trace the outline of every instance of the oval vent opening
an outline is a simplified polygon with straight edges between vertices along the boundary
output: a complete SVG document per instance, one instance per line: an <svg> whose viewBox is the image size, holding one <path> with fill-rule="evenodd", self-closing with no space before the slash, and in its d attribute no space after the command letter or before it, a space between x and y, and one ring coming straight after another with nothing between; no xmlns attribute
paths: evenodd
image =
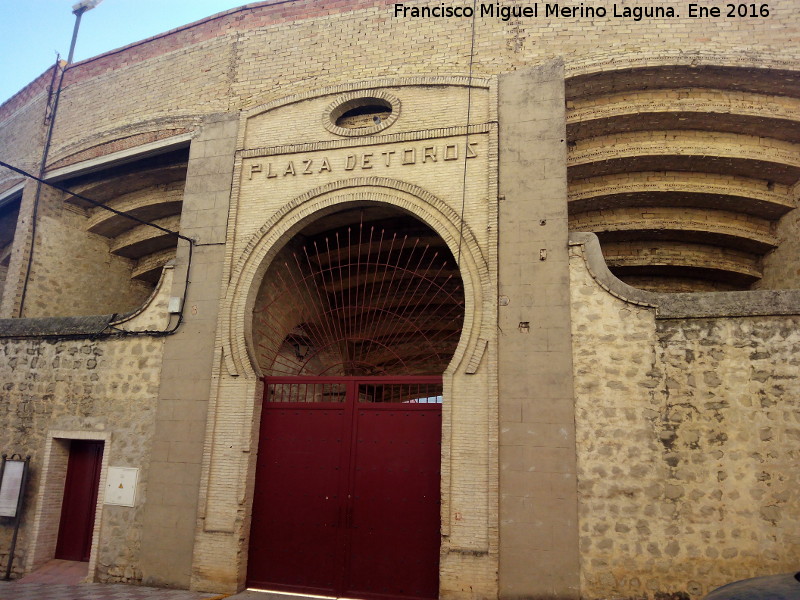
<svg viewBox="0 0 800 600"><path fill-rule="evenodd" d="M382 124L392 115L393 110L391 104L385 100L374 98L363 98L347 102L339 106L331 117L336 126L347 129L358 129L373 128Z"/></svg>
<svg viewBox="0 0 800 600"><path fill-rule="evenodd" d="M385 130L394 124L400 115L401 107L400 99L384 90L370 90L349 93L338 96L327 106L322 115L322 124L325 129L338 136L364 136L373 135Z"/></svg>

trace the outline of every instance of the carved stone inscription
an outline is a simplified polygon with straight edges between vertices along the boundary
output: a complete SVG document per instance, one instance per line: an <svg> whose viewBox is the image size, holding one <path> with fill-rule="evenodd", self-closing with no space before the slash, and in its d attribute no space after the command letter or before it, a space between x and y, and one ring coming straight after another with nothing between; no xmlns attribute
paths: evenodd
<svg viewBox="0 0 800 600"><path fill-rule="evenodd" d="M288 159L272 158L250 163L247 167L246 173L249 180L260 178L273 179L295 176L312 175L326 173L399 168L422 164L430 164L476 158L478 154L479 142L430 144L389 149L360 149L342 156L300 157Z"/></svg>

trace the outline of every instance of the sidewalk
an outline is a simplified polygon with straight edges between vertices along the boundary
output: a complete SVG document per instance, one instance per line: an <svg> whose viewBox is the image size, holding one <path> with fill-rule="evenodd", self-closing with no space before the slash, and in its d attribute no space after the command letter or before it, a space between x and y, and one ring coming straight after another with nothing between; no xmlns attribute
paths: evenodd
<svg viewBox="0 0 800 600"><path fill-rule="evenodd" d="M220 599L224 597L217 594L203 594L181 590L171 590L119 584L87 584L65 585L42 583L8 582L0 580L0 600L177 600L198 600L214 598Z"/></svg>
<svg viewBox="0 0 800 600"><path fill-rule="evenodd" d="M286 600L309 600L305 597L274 594L264 592L244 591L231 596L216 594L191 592L183 590L174 590L119 584L85 584L67 585L0 581L0 600L213 600Z"/></svg>

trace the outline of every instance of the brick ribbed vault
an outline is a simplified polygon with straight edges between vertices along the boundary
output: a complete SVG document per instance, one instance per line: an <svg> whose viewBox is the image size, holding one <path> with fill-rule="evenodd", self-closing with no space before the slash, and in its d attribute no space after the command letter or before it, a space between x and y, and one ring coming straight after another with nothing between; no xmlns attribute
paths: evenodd
<svg viewBox="0 0 800 600"><path fill-rule="evenodd" d="M746 289L758 282L763 272L763 258L779 244L778 227L781 218L796 207L795 185L800 177L800 78L799 72L716 67L663 66L580 75L567 80L567 120L570 229L597 233L611 271L629 284L657 291L703 291L715 289Z"/></svg>
<svg viewBox="0 0 800 600"><path fill-rule="evenodd" d="M64 182L71 190L115 209L174 231L179 230L188 156L184 149L174 152L83 176ZM86 218L86 231L109 238L109 252L131 260L131 277L155 285L165 264L175 256L176 238L168 234L70 196L65 200Z"/></svg>

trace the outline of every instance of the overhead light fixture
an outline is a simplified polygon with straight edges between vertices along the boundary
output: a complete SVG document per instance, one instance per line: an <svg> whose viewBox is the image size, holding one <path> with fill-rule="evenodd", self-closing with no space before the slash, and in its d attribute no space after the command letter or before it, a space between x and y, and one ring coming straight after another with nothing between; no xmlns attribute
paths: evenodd
<svg viewBox="0 0 800 600"><path fill-rule="evenodd" d="M96 7L103 0L84 0L79 2L72 6L72 10L73 14L83 13Z"/></svg>
<svg viewBox="0 0 800 600"><path fill-rule="evenodd" d="M67 60L68 65L72 63L78 32L82 15L87 11L96 7L103 0L83 0L72 6L72 11L76 18L69 53Z"/></svg>
<svg viewBox="0 0 800 600"><path fill-rule="evenodd" d="M301 342L295 341L293 345L295 355L298 360L304 360L310 350L310 346Z"/></svg>

